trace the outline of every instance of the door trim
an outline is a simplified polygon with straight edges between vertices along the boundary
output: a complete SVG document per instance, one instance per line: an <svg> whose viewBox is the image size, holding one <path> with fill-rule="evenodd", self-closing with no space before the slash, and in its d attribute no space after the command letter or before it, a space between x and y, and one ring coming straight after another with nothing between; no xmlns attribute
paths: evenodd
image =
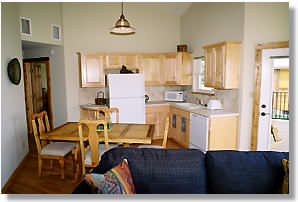
<svg viewBox="0 0 298 202"><path fill-rule="evenodd" d="M254 90L253 107L252 119L251 138L251 151L255 151L257 150L258 130L258 124L259 108L260 92L262 63L262 50L265 49L285 48L289 48L289 41L285 41L281 42L275 42L262 44L258 44L256 47L255 64L256 68L255 75L255 86Z"/></svg>

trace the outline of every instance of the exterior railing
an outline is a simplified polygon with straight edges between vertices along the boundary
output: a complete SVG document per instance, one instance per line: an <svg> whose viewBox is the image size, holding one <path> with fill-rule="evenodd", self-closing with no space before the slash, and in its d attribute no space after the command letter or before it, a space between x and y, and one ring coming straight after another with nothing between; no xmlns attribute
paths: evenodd
<svg viewBox="0 0 298 202"><path fill-rule="evenodd" d="M272 99L272 119L280 119L289 120L289 116L288 101L288 92L283 92L277 91L279 92L273 92Z"/></svg>

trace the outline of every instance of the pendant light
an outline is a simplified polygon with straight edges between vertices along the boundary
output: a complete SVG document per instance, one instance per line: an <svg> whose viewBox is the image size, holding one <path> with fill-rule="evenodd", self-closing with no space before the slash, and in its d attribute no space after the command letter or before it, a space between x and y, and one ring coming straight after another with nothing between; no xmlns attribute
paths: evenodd
<svg viewBox="0 0 298 202"><path fill-rule="evenodd" d="M130 35L135 34L135 28L131 27L128 21L126 20L124 15L123 14L123 2L122 0L121 13L120 19L116 22L114 27L112 28L110 33L112 34L119 35Z"/></svg>

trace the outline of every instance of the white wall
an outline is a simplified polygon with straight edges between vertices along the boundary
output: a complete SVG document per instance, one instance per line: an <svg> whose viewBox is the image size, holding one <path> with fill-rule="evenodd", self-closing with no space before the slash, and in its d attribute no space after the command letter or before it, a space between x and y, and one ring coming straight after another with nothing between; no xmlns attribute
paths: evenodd
<svg viewBox="0 0 298 202"><path fill-rule="evenodd" d="M189 49L193 54L193 56L203 56L204 54L203 46L227 40L234 41L241 41L243 38L244 9L244 3L207 3L197 2L192 4L185 14L181 18L181 43L188 45Z"/></svg>
<svg viewBox="0 0 298 202"><path fill-rule="evenodd" d="M7 63L13 58L17 57L22 67L22 62L21 41L19 31L20 25L19 27L18 5L15 3L1 3L1 80L1 189L5 185L8 179L28 152L28 144L26 123L25 102L24 90L23 71L22 72L22 77L20 85L15 85L10 82L7 75Z"/></svg>
<svg viewBox="0 0 298 202"><path fill-rule="evenodd" d="M286 3L245 3L243 33L242 65L241 70L240 106L240 140L239 145L241 150L250 150L250 144L252 121L253 95L255 80L255 48L258 43L262 43L284 41L289 41L289 5Z"/></svg>
<svg viewBox="0 0 298 202"><path fill-rule="evenodd" d="M50 46L43 48L36 48L24 49L24 58L28 58L49 57L50 59L50 66L51 86L52 102L54 122L54 127L61 125L67 121L66 112L66 99L65 80L64 57L64 51L62 46ZM53 54L50 54L51 49L53 52Z"/></svg>
<svg viewBox="0 0 298 202"><path fill-rule="evenodd" d="M64 30L64 46L66 77L67 109L68 121L75 121L79 120L79 99L80 95L79 82L79 74L78 57L76 53L80 51L99 51L114 52L118 51L135 52L163 52L176 51L176 46L180 41L180 13L176 12L177 7L172 7L168 4L146 3L124 3L124 14L132 26L136 26L136 34L129 36L116 36L108 33L120 16L121 8L121 3L63 3L62 9L63 17L62 15ZM90 90L91 95L95 97L94 90ZM83 89L85 96L88 89Z"/></svg>
<svg viewBox="0 0 298 202"><path fill-rule="evenodd" d="M62 27L61 12L61 3L44 3L33 2L35 3L29 2L22 2L24 3L19 3L19 12L20 16L24 17L31 18L32 28L32 36L21 35L21 39L24 40L37 42L41 42L51 44L55 44L59 45L63 44L63 38L60 40L54 40L52 39L52 35L51 24L54 24L59 25ZM63 29L62 29L62 33L63 33Z"/></svg>

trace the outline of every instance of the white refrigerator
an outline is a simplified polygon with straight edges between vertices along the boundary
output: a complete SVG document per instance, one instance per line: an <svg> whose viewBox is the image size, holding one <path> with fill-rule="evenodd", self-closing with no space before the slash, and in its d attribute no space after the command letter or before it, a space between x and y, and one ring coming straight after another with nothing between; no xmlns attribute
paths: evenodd
<svg viewBox="0 0 298 202"><path fill-rule="evenodd" d="M108 81L109 95L109 107L115 107L119 109L119 123L132 123L145 124L145 101L144 97L145 93L144 80L144 74L108 74L107 77ZM115 114L111 114L112 122L115 122Z"/></svg>

